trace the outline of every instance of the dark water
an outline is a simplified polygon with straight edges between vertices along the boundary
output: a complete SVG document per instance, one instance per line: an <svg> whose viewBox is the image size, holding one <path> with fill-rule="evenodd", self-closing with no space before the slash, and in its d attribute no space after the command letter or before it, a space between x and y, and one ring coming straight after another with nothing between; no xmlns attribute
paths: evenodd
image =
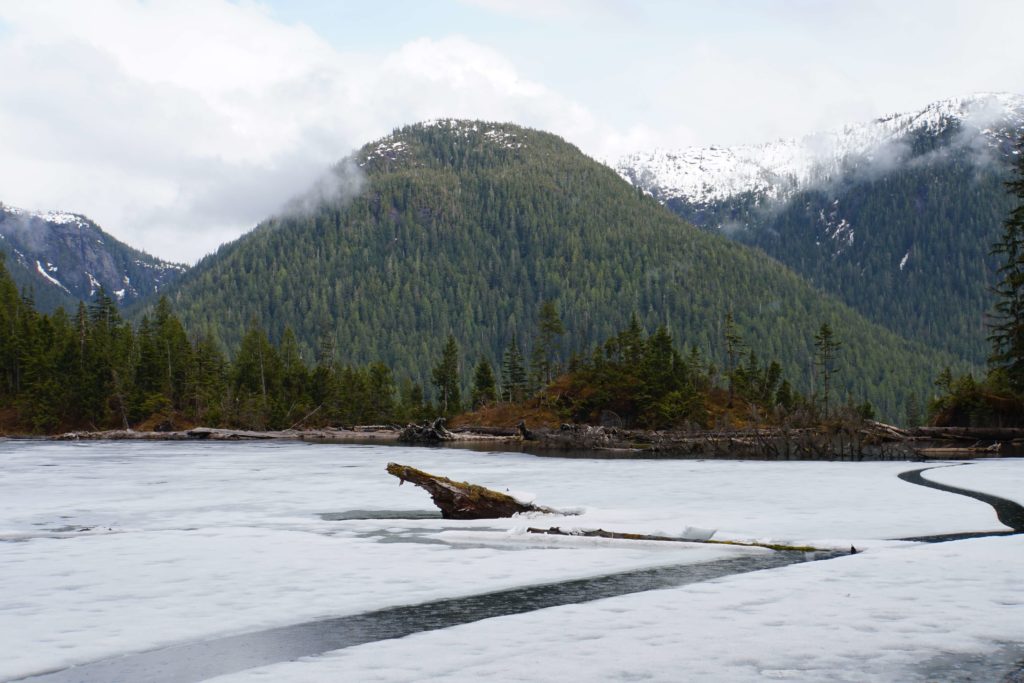
<svg viewBox="0 0 1024 683"><path fill-rule="evenodd" d="M1000 522L1017 532L1024 532L1024 507L1015 502L989 494L938 483L922 477L922 473L935 467L931 467L901 473L897 476L906 482L968 497L984 502L992 506Z"/></svg>
<svg viewBox="0 0 1024 683"><path fill-rule="evenodd" d="M325 521L372 520L406 520L443 519L440 510L350 510L349 511L320 513L320 518Z"/></svg>
<svg viewBox="0 0 1024 683"><path fill-rule="evenodd" d="M776 568L796 563L835 557L834 553L771 552L694 565L678 565L634 571L581 580L517 588L503 591L386 609L355 615L309 622L252 633L214 639L112 658L20 680L43 683L112 683L116 682L185 683L363 644L487 619L639 592L675 587L753 571Z"/></svg>
<svg viewBox="0 0 1024 683"><path fill-rule="evenodd" d="M918 669L920 679L929 683L977 683L981 682L1004 683L1024 683L1024 644L1016 643L998 643L998 648L990 652L978 653L944 653L924 661Z"/></svg>

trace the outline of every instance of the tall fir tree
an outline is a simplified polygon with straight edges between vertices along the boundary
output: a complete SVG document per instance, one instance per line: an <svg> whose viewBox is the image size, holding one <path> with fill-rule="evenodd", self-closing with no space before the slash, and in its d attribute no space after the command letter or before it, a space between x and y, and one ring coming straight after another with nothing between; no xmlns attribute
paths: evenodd
<svg viewBox="0 0 1024 683"><path fill-rule="evenodd" d="M998 270L999 281L992 290L998 299L995 305L990 326L991 333L988 338L992 346L992 353L989 359L990 367L1005 374L1010 389L1018 394L1024 394L1024 136L1022 136L1017 152L1016 177L1006 184L1017 200L1017 204L1004 223L1001 239L992 247L992 254L1001 257L1003 261Z"/></svg>
<svg viewBox="0 0 1024 683"><path fill-rule="evenodd" d="M527 375L522 354L518 347L514 333L511 340L503 355L501 371L502 399L512 403L520 402L525 399L527 384Z"/></svg>
<svg viewBox="0 0 1024 683"><path fill-rule="evenodd" d="M831 326L825 321L814 336L814 345L816 349L815 366L819 373L819 380L822 386L821 400L823 405L823 413L826 418L830 415L830 397L835 368L835 362L841 343L836 338Z"/></svg>
<svg viewBox="0 0 1024 683"><path fill-rule="evenodd" d="M451 416L461 411L461 400L458 346L454 335L449 334L440 361L434 367L431 375L432 381L437 391L437 397L438 407L445 416Z"/></svg>
<svg viewBox="0 0 1024 683"><path fill-rule="evenodd" d="M553 375L559 368L557 340L566 330L559 314L554 300L545 300L541 305L539 312L538 329L531 355L531 379L538 388L550 383Z"/></svg>
<svg viewBox="0 0 1024 683"><path fill-rule="evenodd" d="M485 405L495 402L497 399L497 388L492 366L486 358L482 358L477 364L474 373L473 384L471 398L473 409L477 409Z"/></svg>
<svg viewBox="0 0 1024 683"><path fill-rule="evenodd" d="M735 394L736 374L738 367L738 359L742 353L744 344L736 325L731 308L726 315L724 326L724 335L726 354L726 374L728 382L728 407L732 408Z"/></svg>

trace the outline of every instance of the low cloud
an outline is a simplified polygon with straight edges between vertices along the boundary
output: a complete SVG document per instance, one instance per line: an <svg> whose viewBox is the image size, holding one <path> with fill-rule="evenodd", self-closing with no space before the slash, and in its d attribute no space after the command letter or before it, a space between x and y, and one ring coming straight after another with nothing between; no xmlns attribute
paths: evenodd
<svg viewBox="0 0 1024 683"><path fill-rule="evenodd" d="M288 201L278 213L279 216L308 216L324 205L345 206L365 189L367 181L366 175L356 163L353 157L347 157L311 184L308 190Z"/></svg>

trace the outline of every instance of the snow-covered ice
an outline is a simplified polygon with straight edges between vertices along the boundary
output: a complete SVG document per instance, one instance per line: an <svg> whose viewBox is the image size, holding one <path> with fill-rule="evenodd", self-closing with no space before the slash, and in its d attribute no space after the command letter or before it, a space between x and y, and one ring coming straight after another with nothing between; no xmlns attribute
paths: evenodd
<svg viewBox="0 0 1024 683"><path fill-rule="evenodd" d="M1024 505L1024 467L1019 459L1007 459L1003 460L987 460L982 462L983 467L977 467L970 464L961 466L939 467L928 470L923 476L935 482L986 493L1007 499Z"/></svg>
<svg viewBox="0 0 1024 683"><path fill-rule="evenodd" d="M218 683L287 683L352 680L367 682L517 680L544 681L806 681L888 681L904 683L943 680L999 680L995 677L969 678L927 670L928 660L938 655L993 651L1003 643L1024 643L1024 602L1019 583L1019 568L1024 557L1024 538L1016 536L896 549L736 576L679 588L635 594L496 619L369 644L295 662L264 667L213 679Z"/></svg>
<svg viewBox="0 0 1024 683"><path fill-rule="evenodd" d="M526 534L528 525L680 535L687 529L718 529L715 538L800 543L867 550L858 556L487 621L238 674L239 680L460 680L482 674L515 680L534 649L540 678L577 670L576 680L616 677L613 672L637 669L659 680L702 680L703 671L718 671L722 680L793 668L805 680L866 655L882 670L926 653L979 649L1000 629L1010 643L1024 640L1004 612L1021 612L1014 586L1022 547L1018 536L926 546L890 540L927 534L1002 529L990 507L973 499L906 484L895 476L915 463L803 463L561 459L447 449L266 443L61 443L0 441L0 638L7 656L0 658L0 680L155 647L430 600L657 566L701 562L766 550L685 543L645 543ZM528 496L545 505L582 514L457 522L433 517L428 494L384 473L388 460ZM1024 478L1024 461L1007 459L928 471L929 479L1012 497ZM728 656L727 642L759 636L764 643L741 656ZM407 520L394 511L420 511Z"/></svg>

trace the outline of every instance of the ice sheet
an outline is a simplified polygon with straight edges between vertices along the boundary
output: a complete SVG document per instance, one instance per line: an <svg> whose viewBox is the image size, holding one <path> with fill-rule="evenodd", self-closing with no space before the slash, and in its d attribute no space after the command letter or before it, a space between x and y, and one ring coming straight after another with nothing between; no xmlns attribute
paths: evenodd
<svg viewBox="0 0 1024 683"><path fill-rule="evenodd" d="M948 666L935 672L927 664L940 653L951 663L963 654L993 652L1003 643L1024 643L1024 601L1019 588L1020 559L1024 556L1024 537L1000 537L888 550L743 575L675 589L648 592L495 619L351 648L323 656L212 679L218 683L293 683L335 680L371 682L510 680L551 681L643 680L666 681L875 681L998 680L1004 672L989 672L989 678L963 678Z"/></svg>
<svg viewBox="0 0 1024 683"><path fill-rule="evenodd" d="M958 487L992 494L1024 505L1024 460L1017 458L1012 459L988 459L960 465L930 469L921 476L936 482Z"/></svg>
<svg viewBox="0 0 1024 683"><path fill-rule="evenodd" d="M903 483L895 474L920 466L913 463L874 463L573 460L446 449L270 443L61 443L0 441L0 639L7 655L0 659L0 680L158 646L433 599L668 564L707 561L743 549L526 535L526 526L554 526L675 535L690 527L719 530L715 537L865 548L879 554L907 545L882 540L924 534L1001 528L990 508L981 502ZM512 491L530 491L539 504L583 511L577 516L544 515L503 520L455 521L438 519L426 492L387 476L383 466L392 460L454 478ZM1024 462L1004 461L1003 469L971 465L974 489L1009 478Z"/></svg>

